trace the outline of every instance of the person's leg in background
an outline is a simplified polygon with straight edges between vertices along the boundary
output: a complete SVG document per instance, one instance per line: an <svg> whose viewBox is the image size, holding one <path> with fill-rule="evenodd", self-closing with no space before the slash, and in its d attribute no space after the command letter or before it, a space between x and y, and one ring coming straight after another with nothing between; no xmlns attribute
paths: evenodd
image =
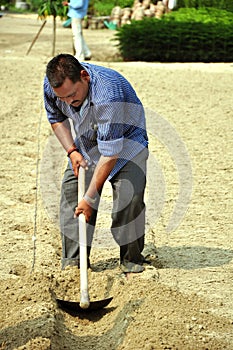
<svg viewBox="0 0 233 350"><path fill-rule="evenodd" d="M86 59L90 59L91 57L91 52L87 45L83 36L82 25L82 19L80 18L72 18L71 24L73 37L73 41L75 50L75 57L81 62L85 60Z"/></svg>

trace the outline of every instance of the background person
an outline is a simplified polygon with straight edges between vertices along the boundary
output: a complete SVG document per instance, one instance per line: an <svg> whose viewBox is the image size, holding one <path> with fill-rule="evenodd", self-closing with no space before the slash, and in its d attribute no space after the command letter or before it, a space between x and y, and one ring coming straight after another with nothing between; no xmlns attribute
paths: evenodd
<svg viewBox="0 0 233 350"><path fill-rule="evenodd" d="M175 8L177 5L177 0L163 0L163 3L166 9L166 12L170 12L175 9Z"/></svg>
<svg viewBox="0 0 233 350"><path fill-rule="evenodd" d="M67 14L71 19L71 25L73 37L73 42L75 50L75 56L79 61L90 60L91 58L91 52L86 43L83 34L82 26L82 22L83 18L87 15L88 6L89 4L89 0L70 0L70 2L64 0L63 5L68 6L69 6L69 9Z"/></svg>

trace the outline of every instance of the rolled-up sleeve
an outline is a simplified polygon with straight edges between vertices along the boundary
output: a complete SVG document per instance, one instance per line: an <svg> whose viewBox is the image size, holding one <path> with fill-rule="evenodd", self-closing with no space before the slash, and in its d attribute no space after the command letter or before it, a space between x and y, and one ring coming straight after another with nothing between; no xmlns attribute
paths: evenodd
<svg viewBox="0 0 233 350"><path fill-rule="evenodd" d="M122 151L123 147L124 138L122 137L123 138L113 140L105 141L98 140L98 149L100 153L104 156L108 156L110 157L118 154Z"/></svg>

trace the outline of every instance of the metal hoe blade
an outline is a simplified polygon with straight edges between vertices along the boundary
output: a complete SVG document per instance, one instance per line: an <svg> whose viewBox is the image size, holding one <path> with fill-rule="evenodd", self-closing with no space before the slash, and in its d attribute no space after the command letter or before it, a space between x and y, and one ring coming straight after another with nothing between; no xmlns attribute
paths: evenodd
<svg viewBox="0 0 233 350"><path fill-rule="evenodd" d="M59 308L63 309L64 311L68 311L76 313L83 312L87 312L96 311L101 309L105 307L111 302L113 298L111 297L106 299L95 301L91 301L88 307L88 308L85 309L81 307L79 302L67 301L59 299L56 299L57 303Z"/></svg>

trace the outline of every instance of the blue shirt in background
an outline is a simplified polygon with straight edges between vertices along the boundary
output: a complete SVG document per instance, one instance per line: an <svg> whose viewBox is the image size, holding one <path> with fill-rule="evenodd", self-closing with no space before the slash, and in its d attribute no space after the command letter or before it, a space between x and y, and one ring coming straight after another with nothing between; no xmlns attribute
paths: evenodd
<svg viewBox="0 0 233 350"><path fill-rule="evenodd" d="M87 13L89 2L89 0L70 0L69 3L69 9L67 15L71 18L81 18L81 19L85 17Z"/></svg>

